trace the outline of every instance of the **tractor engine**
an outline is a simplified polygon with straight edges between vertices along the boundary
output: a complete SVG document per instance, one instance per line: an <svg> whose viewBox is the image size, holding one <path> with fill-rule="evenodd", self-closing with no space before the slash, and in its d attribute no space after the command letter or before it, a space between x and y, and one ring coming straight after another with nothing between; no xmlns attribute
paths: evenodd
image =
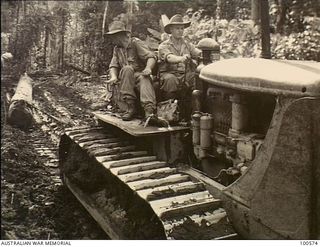
<svg viewBox="0 0 320 247"><path fill-rule="evenodd" d="M198 75L195 88L192 95L192 132L193 152L196 162L193 162L193 169L200 170L203 177L208 176L213 180L205 180L212 188L213 193L219 193L227 213L237 233L246 238L263 239L296 239L319 238L319 180L319 122L319 100L320 70L319 63L306 61L273 60L257 58L239 58L208 62L210 55L216 45L214 41L207 39L205 43L199 42L198 47L203 49L203 64L198 67Z"/></svg>
<svg viewBox="0 0 320 247"><path fill-rule="evenodd" d="M251 93L214 85L210 84L199 78L200 71L207 65L220 60L220 47L213 39L207 38L202 40L198 44L198 48L202 50L203 58L203 63L198 66L197 70L198 74L196 84L196 88L192 94L192 138L194 154L198 162L199 169L218 182L226 186L236 180L250 165L261 145L268 130L272 117L276 102L276 97L267 94Z"/></svg>
<svg viewBox="0 0 320 247"><path fill-rule="evenodd" d="M198 90L193 90L193 105L201 105L201 109L196 109L192 115L192 139L194 150L194 155L200 163L200 169L208 175L226 186L231 183L241 175L247 168L253 160L263 141L270 124L275 106L276 99L271 96L240 92L224 88L209 86L203 94Z"/></svg>

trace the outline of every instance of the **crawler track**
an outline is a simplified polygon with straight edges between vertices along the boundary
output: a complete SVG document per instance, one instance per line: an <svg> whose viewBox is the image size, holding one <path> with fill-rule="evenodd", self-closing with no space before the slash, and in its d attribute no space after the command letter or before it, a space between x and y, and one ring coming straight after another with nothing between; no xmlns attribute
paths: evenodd
<svg viewBox="0 0 320 247"><path fill-rule="evenodd" d="M129 137L119 136L100 127L85 127L67 128L61 139L59 152L60 158L60 168L64 176L64 181L80 201L112 239L203 239L226 238L234 235L234 231L228 222L225 211L222 207L220 200L213 197L205 187L203 183L178 170L144 150L140 150Z"/></svg>

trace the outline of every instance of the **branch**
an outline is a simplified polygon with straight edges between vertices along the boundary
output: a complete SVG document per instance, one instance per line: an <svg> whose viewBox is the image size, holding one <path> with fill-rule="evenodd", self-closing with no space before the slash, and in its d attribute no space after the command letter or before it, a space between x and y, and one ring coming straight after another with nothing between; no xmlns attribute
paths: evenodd
<svg viewBox="0 0 320 247"><path fill-rule="evenodd" d="M73 64L65 63L66 66L73 69L83 73L87 75L91 75L91 73L82 69L81 68L74 65Z"/></svg>

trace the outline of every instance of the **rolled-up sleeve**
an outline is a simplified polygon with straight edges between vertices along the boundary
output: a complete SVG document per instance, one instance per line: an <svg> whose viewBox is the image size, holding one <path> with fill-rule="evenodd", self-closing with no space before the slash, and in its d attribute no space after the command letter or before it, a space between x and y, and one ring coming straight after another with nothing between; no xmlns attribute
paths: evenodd
<svg viewBox="0 0 320 247"><path fill-rule="evenodd" d="M141 40L137 39L136 38L134 42L133 42L136 48L137 54L139 58L143 60L148 60L146 59L152 58L157 59L157 58L154 52L149 49Z"/></svg>
<svg viewBox="0 0 320 247"><path fill-rule="evenodd" d="M171 54L173 54L173 53L170 49L168 45L169 44L163 43L162 42L159 46L159 58L162 60L167 62L167 56Z"/></svg>
<svg viewBox="0 0 320 247"><path fill-rule="evenodd" d="M109 68L115 67L113 68L119 68L120 66L118 61L117 52L117 47L114 47L113 51L113 55L111 61L109 65Z"/></svg>

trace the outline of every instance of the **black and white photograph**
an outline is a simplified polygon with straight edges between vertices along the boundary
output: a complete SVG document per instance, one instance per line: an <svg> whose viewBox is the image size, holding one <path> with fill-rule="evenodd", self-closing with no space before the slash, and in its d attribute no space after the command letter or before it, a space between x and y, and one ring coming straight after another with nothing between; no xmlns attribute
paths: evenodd
<svg viewBox="0 0 320 247"><path fill-rule="evenodd" d="M108 243L93 240L217 240L206 244L235 243L248 240L294 240L294 246L320 246L320 0L124 0L113 1L91 0L81 1L3 0L1 7L1 245L72 246L74 240L90 240L85 246L98 242L105 247Z"/></svg>

